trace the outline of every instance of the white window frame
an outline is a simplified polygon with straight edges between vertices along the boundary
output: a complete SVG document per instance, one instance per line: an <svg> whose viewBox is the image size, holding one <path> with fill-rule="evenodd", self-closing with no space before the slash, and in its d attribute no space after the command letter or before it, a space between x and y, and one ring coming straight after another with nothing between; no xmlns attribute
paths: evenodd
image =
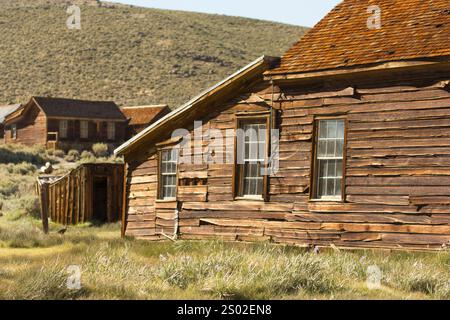
<svg viewBox="0 0 450 320"><path fill-rule="evenodd" d="M116 126L115 122L107 122L107 139L110 140L115 140L116 138Z"/></svg>
<svg viewBox="0 0 450 320"><path fill-rule="evenodd" d="M314 177L315 181L314 200L327 201L342 201L344 192L345 154L346 143L345 134L346 123L345 119L323 119L317 120L317 124L315 152L315 165L314 167L315 173ZM328 125L334 123L335 128L333 134L329 135ZM328 190L328 183L333 183L333 192L329 193ZM321 133L324 125L326 125L326 135L321 137ZM325 153L321 154L321 144L325 146ZM328 176L329 170L329 169L334 167L334 173ZM321 173L322 164L325 164L325 173Z"/></svg>
<svg viewBox="0 0 450 320"><path fill-rule="evenodd" d="M84 120L80 121L80 138L83 139L88 139L89 137L89 123L90 122Z"/></svg>
<svg viewBox="0 0 450 320"><path fill-rule="evenodd" d="M261 169L264 168L267 139L267 123L258 123L249 122L243 123L242 128L245 132L244 151L244 158L243 173L242 177L243 181L243 192L242 196L248 198L262 198L264 194L264 177L261 173ZM257 175L249 174L247 165L256 165ZM251 184L254 184L254 193L249 192L252 188ZM264 143L264 147L260 149L260 144ZM256 133L256 140L252 140L255 136ZM264 140L259 139L264 136Z"/></svg>
<svg viewBox="0 0 450 320"><path fill-rule="evenodd" d="M59 137L64 139L68 137L68 120L59 120Z"/></svg>
<svg viewBox="0 0 450 320"><path fill-rule="evenodd" d="M175 148L169 148L160 150L159 155L160 156L159 163L159 178L158 176L159 184L159 200L175 200L177 196L178 178L178 170L179 150ZM164 179L171 177L175 180L175 184L166 184ZM164 160L164 154L171 153L171 156L169 160ZM167 165L174 165L175 169L173 170L167 171Z"/></svg>

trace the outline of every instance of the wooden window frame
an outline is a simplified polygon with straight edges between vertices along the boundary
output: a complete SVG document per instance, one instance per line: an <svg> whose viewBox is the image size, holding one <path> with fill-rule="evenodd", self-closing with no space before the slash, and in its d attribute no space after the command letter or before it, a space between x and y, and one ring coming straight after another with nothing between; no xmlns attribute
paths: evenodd
<svg viewBox="0 0 450 320"><path fill-rule="evenodd" d="M11 124L10 129L11 130L10 134L10 138L14 140L17 140L18 139L18 135L17 124Z"/></svg>
<svg viewBox="0 0 450 320"><path fill-rule="evenodd" d="M346 203L346 194L345 190L346 184L347 153L348 133L348 120L346 116L322 116L320 117L315 117L313 124L313 143L311 155L310 189L309 196L309 202L338 203ZM341 199L317 199L317 176L318 174L317 161L318 133L318 122L325 120L344 120L344 138L343 149L342 170L341 193Z"/></svg>
<svg viewBox="0 0 450 320"><path fill-rule="evenodd" d="M58 133L59 138L66 139L68 138L69 120L61 119L63 120L59 120L59 128ZM62 123L65 123L66 125L65 129L65 133L63 136L62 131Z"/></svg>
<svg viewBox="0 0 450 320"><path fill-rule="evenodd" d="M241 191L243 188L243 171L239 167L243 165L238 163L237 150L238 138L236 133L235 135L234 148L234 162L233 179L232 188L233 196L235 201L242 200L252 200L269 202L269 175L263 175L263 192L261 196L249 196L241 195ZM240 114L236 115L235 124L235 134L240 127L243 122L252 122L261 121L266 123L266 141L265 164L266 171L268 167L268 161L270 154L270 147L271 143L270 138L270 131L273 127L273 113L269 111L255 114Z"/></svg>
<svg viewBox="0 0 450 320"><path fill-rule="evenodd" d="M111 141L115 141L116 139L116 126L115 122L107 122L107 140ZM112 133L111 135L110 137L110 133Z"/></svg>
<svg viewBox="0 0 450 320"><path fill-rule="evenodd" d="M89 138L89 121L85 120L80 120L80 139L84 139L88 140ZM86 124L86 136L83 135L83 124Z"/></svg>
<svg viewBox="0 0 450 320"><path fill-rule="evenodd" d="M180 153L179 155L180 150L177 146L169 145L171 146L166 146L158 148L157 151L157 163L158 161L157 169L157 201L160 202L168 202L177 201L177 197L179 176L179 163ZM162 161L162 154L164 151L168 151L170 150L177 150L178 152L178 162L176 166L176 174L175 197L169 198L163 198L162 195L162 171L161 167Z"/></svg>

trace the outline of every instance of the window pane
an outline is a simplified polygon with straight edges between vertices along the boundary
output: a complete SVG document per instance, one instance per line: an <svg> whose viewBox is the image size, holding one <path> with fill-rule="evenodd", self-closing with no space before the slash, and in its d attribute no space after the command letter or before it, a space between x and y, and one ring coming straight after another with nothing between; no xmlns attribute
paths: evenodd
<svg viewBox="0 0 450 320"><path fill-rule="evenodd" d="M337 122L333 120L329 121L327 121L327 138L336 138L337 136Z"/></svg>
<svg viewBox="0 0 450 320"><path fill-rule="evenodd" d="M341 160L336 160L336 177L340 177L339 178L343 176L343 161Z"/></svg>
<svg viewBox="0 0 450 320"><path fill-rule="evenodd" d="M319 172L318 174L319 178L323 178L327 176L327 171L328 161L326 160L319 160L318 165L319 163Z"/></svg>
<svg viewBox="0 0 450 320"><path fill-rule="evenodd" d="M336 196L338 196L342 194L341 188L342 180L343 179L338 179L334 180L337 182L335 182L336 186Z"/></svg>
<svg viewBox="0 0 450 320"><path fill-rule="evenodd" d="M319 124L319 138L326 138L327 136L327 121L320 121Z"/></svg>
<svg viewBox="0 0 450 320"><path fill-rule="evenodd" d="M59 134L61 138L67 138L68 124L67 120L60 120L59 125Z"/></svg>
<svg viewBox="0 0 450 320"><path fill-rule="evenodd" d="M318 157L325 157L326 155L326 141L318 141Z"/></svg>
<svg viewBox="0 0 450 320"><path fill-rule="evenodd" d="M328 140L327 143L327 152L326 156L329 157L333 158L335 155L335 140Z"/></svg>
<svg viewBox="0 0 450 320"><path fill-rule="evenodd" d="M108 139L110 140L114 140L115 138L115 123L111 122L108 122L107 127L107 131Z"/></svg>
<svg viewBox="0 0 450 320"><path fill-rule="evenodd" d="M336 171L336 161L331 160L329 161L328 162L327 177L335 177Z"/></svg>
<svg viewBox="0 0 450 320"><path fill-rule="evenodd" d="M341 120L337 122L337 128L338 132L337 137L340 139L344 139L345 127L344 121L342 120Z"/></svg>
<svg viewBox="0 0 450 320"><path fill-rule="evenodd" d="M334 188L335 184L334 185L335 181L334 179L327 179L326 195L329 196L333 196L335 195L334 191L335 192Z"/></svg>
<svg viewBox="0 0 450 320"><path fill-rule="evenodd" d="M87 121L81 121L80 124L80 137L83 138L88 138L89 134L88 133L88 127L89 125Z"/></svg>
<svg viewBox="0 0 450 320"><path fill-rule="evenodd" d="M256 193L257 195L262 194L263 194L263 190L264 180L261 178L257 180L257 189Z"/></svg>
<svg viewBox="0 0 450 320"><path fill-rule="evenodd" d="M318 198L320 198L324 196L325 196L326 180L322 178L319 178L318 183L319 184L318 187Z"/></svg>
<svg viewBox="0 0 450 320"><path fill-rule="evenodd" d="M340 139L336 141L336 157L343 157L343 152L344 140L342 139Z"/></svg>

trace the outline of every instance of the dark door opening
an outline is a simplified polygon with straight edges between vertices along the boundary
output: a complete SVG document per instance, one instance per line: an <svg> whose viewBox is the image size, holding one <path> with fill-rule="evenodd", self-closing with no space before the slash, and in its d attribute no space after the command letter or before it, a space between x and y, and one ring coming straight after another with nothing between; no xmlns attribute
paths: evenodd
<svg viewBox="0 0 450 320"><path fill-rule="evenodd" d="M99 223L103 223L108 222L107 207L108 196L107 195L107 177L94 177L93 204L93 221Z"/></svg>

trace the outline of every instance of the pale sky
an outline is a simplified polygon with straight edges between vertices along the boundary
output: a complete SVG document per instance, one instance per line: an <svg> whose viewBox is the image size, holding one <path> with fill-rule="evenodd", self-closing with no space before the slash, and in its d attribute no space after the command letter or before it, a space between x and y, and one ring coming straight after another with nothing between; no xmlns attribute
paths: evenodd
<svg viewBox="0 0 450 320"><path fill-rule="evenodd" d="M246 17L274 21L296 25L311 27L315 25L322 18L336 5L342 1L338 0L274 0L235 0L108 0L112 2L117 2L139 6L146 7L176 10L221 14Z"/></svg>

